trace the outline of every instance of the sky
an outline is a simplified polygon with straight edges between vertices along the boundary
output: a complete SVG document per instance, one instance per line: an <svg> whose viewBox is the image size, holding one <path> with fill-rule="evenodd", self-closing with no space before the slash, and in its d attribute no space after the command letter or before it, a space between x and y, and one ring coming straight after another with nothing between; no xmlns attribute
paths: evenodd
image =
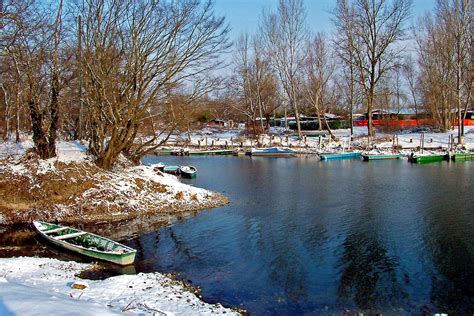
<svg viewBox="0 0 474 316"><path fill-rule="evenodd" d="M215 11L217 15L224 16L232 29L230 35L230 39L234 41L243 31L253 35L259 27L259 18L263 10L272 11L276 11L278 0L215 0ZM307 23L310 29L315 32L320 31L330 33L332 29L331 14L330 12L335 5L336 0L304 0L304 4L306 8L307 16ZM412 17L415 18L423 15L433 9L435 4L435 0L412 0Z"/></svg>

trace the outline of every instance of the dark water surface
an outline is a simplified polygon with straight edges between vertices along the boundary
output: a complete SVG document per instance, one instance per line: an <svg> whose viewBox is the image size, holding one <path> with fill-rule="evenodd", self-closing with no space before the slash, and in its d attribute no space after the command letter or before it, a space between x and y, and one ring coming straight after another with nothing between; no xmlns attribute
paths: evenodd
<svg viewBox="0 0 474 316"><path fill-rule="evenodd" d="M355 310L415 313L449 311L467 312L474 310L474 163L439 163L419 165L409 163L404 160L372 162L352 161L337 161L321 162L314 158L182 157L148 156L143 163L159 162L196 165L199 171L197 179L186 181L197 186L221 192L230 197L231 205L203 213L167 228L141 236L133 241L133 245L141 250L142 257L136 269L147 271L175 271L202 288L204 296L209 300L231 305L241 305L254 314L299 314L325 311L340 312L345 308Z"/></svg>
<svg viewBox="0 0 474 316"><path fill-rule="evenodd" d="M125 243L139 250L135 271L175 272L200 287L207 301L243 307L253 314L340 314L344 309L387 314L418 314L440 312L471 314L474 310L474 162L454 163L410 164L404 160L375 162L349 161L320 162L314 157L291 158L199 156L191 157L147 156L143 163L192 164L198 168L198 178L183 182L223 193L231 199L231 205L203 212L167 227L123 239Z"/></svg>

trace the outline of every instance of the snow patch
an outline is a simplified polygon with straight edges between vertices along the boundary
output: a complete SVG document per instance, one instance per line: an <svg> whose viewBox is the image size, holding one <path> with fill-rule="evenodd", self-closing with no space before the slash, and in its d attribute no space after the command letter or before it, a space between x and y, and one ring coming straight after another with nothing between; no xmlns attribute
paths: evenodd
<svg viewBox="0 0 474 316"><path fill-rule="evenodd" d="M223 307L219 304L209 304L202 301L194 294L190 292L178 281L173 280L159 273L142 273L135 275L124 275L112 277L105 280L87 281L88 288L82 289L71 289L71 283L84 282L74 276L91 265L45 258L20 257L18 258L0 258L0 295L2 302L0 309L0 314L31 315L32 311L37 315L113 315L127 313L151 315L155 314L178 315L213 315L218 314L239 315L232 310Z"/></svg>

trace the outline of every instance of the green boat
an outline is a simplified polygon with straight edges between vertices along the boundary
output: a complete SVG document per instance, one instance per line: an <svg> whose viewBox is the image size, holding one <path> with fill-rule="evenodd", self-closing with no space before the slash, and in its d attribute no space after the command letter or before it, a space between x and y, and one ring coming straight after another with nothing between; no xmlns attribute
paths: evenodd
<svg viewBox="0 0 474 316"><path fill-rule="evenodd" d="M384 160L397 159L401 158L401 154L364 154L360 155L362 156L364 161L379 160Z"/></svg>
<svg viewBox="0 0 474 316"><path fill-rule="evenodd" d="M194 151L189 151L189 155L231 155L233 154L233 150L206 150L198 151L200 150L196 150Z"/></svg>
<svg viewBox="0 0 474 316"><path fill-rule="evenodd" d="M180 166L180 171L181 177L186 178L196 178L197 172L197 171L196 167L192 166Z"/></svg>
<svg viewBox="0 0 474 316"><path fill-rule="evenodd" d="M77 229L71 227L39 221L35 221L32 223L41 236L56 246L93 258L114 263L123 266L133 264L137 250L134 249L104 237Z"/></svg>
<svg viewBox="0 0 474 316"><path fill-rule="evenodd" d="M413 163L424 163L437 162L445 160L446 155L444 154L433 154L419 155L413 154L409 157L409 161Z"/></svg>
<svg viewBox="0 0 474 316"><path fill-rule="evenodd" d="M157 155L171 155L172 150L170 149L158 149L160 150L156 150L154 153Z"/></svg>
<svg viewBox="0 0 474 316"><path fill-rule="evenodd" d="M168 165L163 168L163 172L170 174L177 175L181 174L180 173L180 167L176 165Z"/></svg>
<svg viewBox="0 0 474 316"><path fill-rule="evenodd" d="M474 152L471 152L467 153L458 153L452 154L451 159L454 161L459 161L474 160Z"/></svg>

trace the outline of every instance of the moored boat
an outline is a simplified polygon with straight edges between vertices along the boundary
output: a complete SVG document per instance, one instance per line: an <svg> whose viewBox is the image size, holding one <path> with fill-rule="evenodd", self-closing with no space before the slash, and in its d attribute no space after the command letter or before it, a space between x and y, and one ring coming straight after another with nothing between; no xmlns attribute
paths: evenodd
<svg viewBox="0 0 474 316"><path fill-rule="evenodd" d="M232 154L234 155L232 156L242 156L246 155L246 154L245 150L241 148L236 148L238 149L234 149Z"/></svg>
<svg viewBox="0 0 474 316"><path fill-rule="evenodd" d="M320 154L319 156L321 160L349 159L358 159L361 157L361 153L359 152L348 152L344 153L332 153Z"/></svg>
<svg viewBox="0 0 474 316"><path fill-rule="evenodd" d="M401 158L401 154L373 154L365 153L360 155L362 156L364 161L379 160L384 160L397 159Z"/></svg>
<svg viewBox="0 0 474 316"><path fill-rule="evenodd" d="M474 152L464 152L460 153L455 153L451 155L451 159L454 161L459 161L474 160Z"/></svg>
<svg viewBox="0 0 474 316"><path fill-rule="evenodd" d="M165 166L165 164L161 162L160 162L156 164L154 164L152 165L153 169L156 169L162 172L163 172L163 170Z"/></svg>
<svg viewBox="0 0 474 316"><path fill-rule="evenodd" d="M177 175L179 175L180 171L180 167L176 165L168 165L163 168L163 172L170 174Z"/></svg>
<svg viewBox="0 0 474 316"><path fill-rule="evenodd" d="M261 156L280 157L291 157L296 156L297 152L296 150L286 147L271 147L269 148L252 148L250 152L251 157L252 156Z"/></svg>
<svg viewBox="0 0 474 316"><path fill-rule="evenodd" d="M93 258L114 263L120 265L128 265L133 264L137 250L134 249L112 240L98 235L70 227L39 221L34 221L33 224L35 228L41 236L56 246Z"/></svg>
<svg viewBox="0 0 474 316"><path fill-rule="evenodd" d="M197 150L189 151L189 155L231 155L233 154L233 150L229 149L230 150Z"/></svg>
<svg viewBox="0 0 474 316"><path fill-rule="evenodd" d="M422 163L437 162L445 160L447 156L446 154L413 154L409 157L409 161L413 163Z"/></svg>
<svg viewBox="0 0 474 316"><path fill-rule="evenodd" d="M197 170L196 167L192 166L180 166L180 171L181 177L186 178L195 178L197 174Z"/></svg>
<svg viewBox="0 0 474 316"><path fill-rule="evenodd" d="M177 156L189 156L189 150L185 149L180 148L182 149L177 149L171 150L170 155Z"/></svg>

